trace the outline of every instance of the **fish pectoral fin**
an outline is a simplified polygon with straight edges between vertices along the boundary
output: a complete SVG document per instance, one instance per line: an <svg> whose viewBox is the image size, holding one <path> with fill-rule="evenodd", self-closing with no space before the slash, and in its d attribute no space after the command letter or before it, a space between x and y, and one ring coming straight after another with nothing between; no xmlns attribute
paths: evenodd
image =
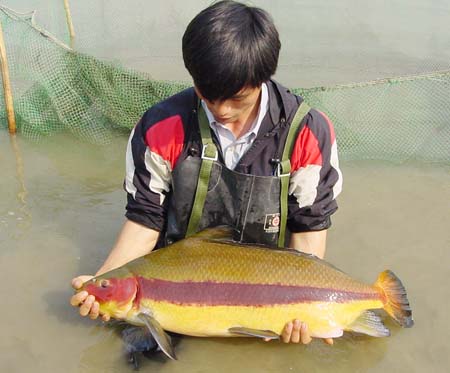
<svg viewBox="0 0 450 373"><path fill-rule="evenodd" d="M366 334L375 337L385 337L390 335L389 329L382 323L381 318L372 311L367 310L362 313L355 321L346 328L346 330Z"/></svg>
<svg viewBox="0 0 450 373"><path fill-rule="evenodd" d="M156 319L150 315L146 313L139 313L138 318L144 322L153 337L158 345L165 354L171 359L176 360L175 352L171 343L170 337L164 330Z"/></svg>
<svg viewBox="0 0 450 373"><path fill-rule="evenodd" d="M254 329L242 327L233 327L228 329L229 332L233 334L245 335L246 336L262 338L267 339L279 339L280 337L279 335L274 332L270 330L264 330Z"/></svg>

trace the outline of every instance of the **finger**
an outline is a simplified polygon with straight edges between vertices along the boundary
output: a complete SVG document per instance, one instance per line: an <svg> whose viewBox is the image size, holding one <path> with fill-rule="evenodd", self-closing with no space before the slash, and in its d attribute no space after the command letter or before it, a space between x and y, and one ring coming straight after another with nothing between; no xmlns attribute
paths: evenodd
<svg viewBox="0 0 450 373"><path fill-rule="evenodd" d="M82 281L81 279L77 277L77 278L72 279L72 280L71 284L74 289L76 290L80 289L82 285Z"/></svg>
<svg viewBox="0 0 450 373"><path fill-rule="evenodd" d="M331 338L326 338L325 337L324 342L329 345L333 345L334 344L334 340Z"/></svg>
<svg viewBox="0 0 450 373"><path fill-rule="evenodd" d="M302 323L301 328L301 333L300 331L301 336L301 340L303 344L308 344L310 343L312 339L309 333L308 327L306 323Z"/></svg>
<svg viewBox="0 0 450 373"><path fill-rule="evenodd" d="M110 319L110 315L108 314L104 314L103 316L102 314L102 319L104 322L108 322Z"/></svg>
<svg viewBox="0 0 450 373"><path fill-rule="evenodd" d="M76 294L71 297L70 302L71 305L77 307L81 305L79 304L82 304L88 296L88 294L86 291L82 291L82 292Z"/></svg>
<svg viewBox="0 0 450 373"><path fill-rule="evenodd" d="M294 320L293 325L292 332L291 336L290 341L294 343L299 343L301 339L301 329L302 323L298 320Z"/></svg>
<svg viewBox="0 0 450 373"><path fill-rule="evenodd" d="M71 284L74 289L77 290L81 288L83 284L84 283L94 277L90 275L82 275L72 279Z"/></svg>
<svg viewBox="0 0 450 373"><path fill-rule="evenodd" d="M268 342L272 339L270 338L265 338L263 340L266 342Z"/></svg>
<svg viewBox="0 0 450 373"><path fill-rule="evenodd" d="M95 302L95 298L93 295L89 295L84 302L80 307L80 311L79 312L81 316L87 316L89 313L91 309L94 302Z"/></svg>
<svg viewBox="0 0 450 373"><path fill-rule="evenodd" d="M290 339L291 339L291 335L293 327L293 323L291 322L289 322L285 327L282 334L282 339L284 343L289 343Z"/></svg>
<svg viewBox="0 0 450 373"><path fill-rule="evenodd" d="M95 301L92 306L89 313L89 317L94 320L95 318L96 320L99 315L99 311L100 307L98 302Z"/></svg>

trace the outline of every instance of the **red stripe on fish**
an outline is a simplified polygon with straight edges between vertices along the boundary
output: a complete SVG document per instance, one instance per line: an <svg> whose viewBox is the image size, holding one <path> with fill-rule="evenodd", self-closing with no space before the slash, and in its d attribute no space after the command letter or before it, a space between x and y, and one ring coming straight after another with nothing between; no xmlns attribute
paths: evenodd
<svg viewBox="0 0 450 373"><path fill-rule="evenodd" d="M151 299L157 301L164 301L176 304L218 306L268 306L278 304L292 304L319 301L326 301L342 303L354 300L380 299L380 295L375 292L367 293L346 291L329 288L324 288L275 284L218 283L214 282L175 282L157 279L150 279L138 277L138 301L145 299Z"/></svg>

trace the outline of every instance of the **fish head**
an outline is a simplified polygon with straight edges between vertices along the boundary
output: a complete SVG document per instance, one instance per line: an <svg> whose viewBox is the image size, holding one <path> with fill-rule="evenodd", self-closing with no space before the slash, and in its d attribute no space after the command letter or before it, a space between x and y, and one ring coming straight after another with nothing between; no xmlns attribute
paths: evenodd
<svg viewBox="0 0 450 373"><path fill-rule="evenodd" d="M107 314L116 319L125 320L129 311L133 308L133 304L137 294L138 287L136 278L130 271L122 267L95 277L84 283L82 287L79 291L86 291L91 295L93 295L100 306L100 314Z"/></svg>

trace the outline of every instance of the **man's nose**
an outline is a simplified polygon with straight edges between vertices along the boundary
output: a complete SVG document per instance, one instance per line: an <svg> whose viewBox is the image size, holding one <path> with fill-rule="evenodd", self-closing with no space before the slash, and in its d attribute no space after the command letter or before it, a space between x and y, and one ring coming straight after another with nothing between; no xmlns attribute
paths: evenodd
<svg viewBox="0 0 450 373"><path fill-rule="evenodd" d="M214 102L214 107L213 107L215 114L222 117L229 113L230 109L230 105L225 101L218 101Z"/></svg>

